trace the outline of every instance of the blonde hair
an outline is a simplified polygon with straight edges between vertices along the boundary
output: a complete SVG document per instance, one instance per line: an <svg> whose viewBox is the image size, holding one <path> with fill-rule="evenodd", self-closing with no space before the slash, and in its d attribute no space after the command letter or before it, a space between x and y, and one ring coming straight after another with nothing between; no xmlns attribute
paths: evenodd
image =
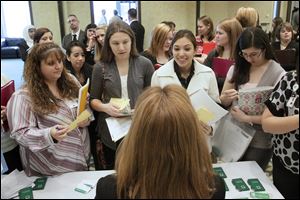
<svg viewBox="0 0 300 200"><path fill-rule="evenodd" d="M165 42L168 38L168 36L169 32L173 32L172 31L171 27L164 23L163 23L156 25L152 32L152 36L150 46L146 51L147 52L151 55L155 57L157 57L160 49L163 49ZM165 53L168 58L170 56L168 51Z"/></svg>
<svg viewBox="0 0 300 200"><path fill-rule="evenodd" d="M259 18L257 10L251 7L240 7L237 11L236 15L236 19L238 20L243 28L250 27L255 27L259 24L258 23Z"/></svg>
<svg viewBox="0 0 300 200"><path fill-rule="evenodd" d="M211 198L214 192L215 184L212 169L212 165L205 136L207 125L199 120L185 89L177 85L168 85L162 89L159 87L153 87L149 88L142 93L138 99L132 123L128 134L121 144L117 152L116 162L117 182L117 190L118 198Z"/></svg>
<svg viewBox="0 0 300 200"><path fill-rule="evenodd" d="M226 35L227 33L230 49L230 59L234 59L234 53L236 45L236 43L243 30L242 26L240 24L235 18L230 18L232 19L225 19L220 22L217 26L218 27L226 32ZM224 51L224 47L218 46L217 49L219 55L222 56Z"/></svg>
<svg viewBox="0 0 300 200"><path fill-rule="evenodd" d="M100 61L101 58L102 44L99 43L97 39L96 41L95 48L95 52L94 59L95 63ZM99 30L104 30L105 34L107 30L107 27L109 26L105 25L101 25L96 27L96 31Z"/></svg>
<svg viewBox="0 0 300 200"><path fill-rule="evenodd" d="M58 60L62 62L66 58L63 52L59 46L53 43L42 43L40 44L35 44L27 59L25 63L24 71L23 75L25 83L25 87L28 89L32 104L33 111L39 114L47 114L56 112L58 108L58 102L57 98L53 95L48 86L45 82L45 79L41 71L41 63L43 60L54 59ZM61 96L64 98L70 99L78 97L79 86L75 83L74 79L70 76L64 66L61 76L57 81L57 85Z"/></svg>

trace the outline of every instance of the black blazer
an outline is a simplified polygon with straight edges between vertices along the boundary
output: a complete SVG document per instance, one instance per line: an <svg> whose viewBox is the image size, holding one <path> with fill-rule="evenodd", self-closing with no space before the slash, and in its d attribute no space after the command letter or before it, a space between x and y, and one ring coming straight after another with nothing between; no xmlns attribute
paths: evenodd
<svg viewBox="0 0 300 200"><path fill-rule="evenodd" d="M145 30L143 26L140 22L137 21L133 21L130 25L131 28L135 34L136 40L136 46L139 53L143 51L144 38Z"/></svg>
<svg viewBox="0 0 300 200"><path fill-rule="evenodd" d="M65 35L62 41L62 46L65 50L72 41L72 37L73 39L72 33L68 33L70 34ZM83 43L85 32L81 30L80 31L78 41L82 43Z"/></svg>
<svg viewBox="0 0 300 200"><path fill-rule="evenodd" d="M116 175L114 174L112 174L105 177L99 179L97 184L96 193L95 199L117 199L117 194L116 179ZM212 199L225 199L225 183L223 179L218 176L215 176L216 191L212 197Z"/></svg>

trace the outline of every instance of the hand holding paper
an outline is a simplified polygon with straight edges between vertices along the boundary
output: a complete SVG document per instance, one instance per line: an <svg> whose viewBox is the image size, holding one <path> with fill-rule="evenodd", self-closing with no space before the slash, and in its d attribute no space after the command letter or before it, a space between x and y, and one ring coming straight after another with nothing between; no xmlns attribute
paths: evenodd
<svg viewBox="0 0 300 200"><path fill-rule="evenodd" d="M110 103L118 108L119 112L125 115L131 115L131 110L129 102L130 101L129 99L119 98L111 98Z"/></svg>
<svg viewBox="0 0 300 200"><path fill-rule="evenodd" d="M66 134L69 132L70 132L76 128L78 127L78 123L82 122L88 119L91 115L91 114L88 110L84 110L79 116L77 116L76 120L72 122L69 126L69 129Z"/></svg>
<svg viewBox="0 0 300 200"><path fill-rule="evenodd" d="M64 139L67 134L66 134L68 130L68 126L62 125L58 125L54 126L52 129L51 127L50 133L52 137L58 141L60 141Z"/></svg>

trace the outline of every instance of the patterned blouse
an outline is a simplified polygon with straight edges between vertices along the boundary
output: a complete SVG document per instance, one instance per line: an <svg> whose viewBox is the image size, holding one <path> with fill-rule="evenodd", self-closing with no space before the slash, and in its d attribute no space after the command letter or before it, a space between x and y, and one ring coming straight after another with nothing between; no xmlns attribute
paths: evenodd
<svg viewBox="0 0 300 200"><path fill-rule="evenodd" d="M274 90L269 99L265 103L268 108L273 115L279 117L287 116L291 116L299 113L299 88L296 77L297 76L295 72L291 71L286 74L276 86ZM285 168L295 174L299 174L299 129L283 134L276 134L272 135L273 147L273 151L276 156L280 158L281 162ZM295 98L292 106L287 106L287 105L291 98Z"/></svg>
<svg viewBox="0 0 300 200"><path fill-rule="evenodd" d="M88 170L88 166L87 164L90 152L90 144L88 130L87 128L77 128L69 133L62 141L55 144L50 134L50 128L57 124L68 125L76 119L77 107L78 104L76 99L72 101L68 100L62 100L58 103L60 107L57 113L45 115L39 115L33 112L31 108L31 100L26 89L22 89L15 92L12 96L7 107L7 115L9 124L11 128L11 137L15 139L20 145L20 150L21 158L25 172L28 176L51 175L57 175L68 172Z"/></svg>

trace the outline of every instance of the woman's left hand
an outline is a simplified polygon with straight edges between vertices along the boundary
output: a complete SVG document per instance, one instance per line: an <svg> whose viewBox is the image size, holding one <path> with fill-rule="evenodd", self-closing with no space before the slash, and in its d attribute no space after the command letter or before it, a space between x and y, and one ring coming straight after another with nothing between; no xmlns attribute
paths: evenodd
<svg viewBox="0 0 300 200"><path fill-rule="evenodd" d="M232 114L233 118L239 121L240 122L247 122L248 124L248 115L247 115L241 110L240 110L238 106L234 106L231 110L230 113Z"/></svg>

